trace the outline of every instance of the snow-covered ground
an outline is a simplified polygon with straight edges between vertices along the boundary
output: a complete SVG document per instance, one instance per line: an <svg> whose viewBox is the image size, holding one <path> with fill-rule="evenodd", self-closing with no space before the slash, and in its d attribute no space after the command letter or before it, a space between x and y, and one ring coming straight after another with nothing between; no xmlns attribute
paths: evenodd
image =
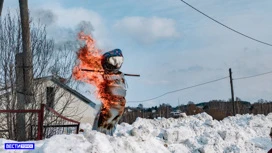
<svg viewBox="0 0 272 153"><path fill-rule="evenodd" d="M118 126L114 136L108 136L98 132L90 130L91 129L90 125L82 125L84 133L76 135L57 135L45 140L39 141L35 141L35 145L36 149L32 151L8 151L4 150L4 143L11 142L15 142L10 140L0 139L0 152L20 152L49 153L128 153L132 152L137 153L265 153L272 147L272 143L269 135L272 124L272 113L267 116L261 115L238 115L234 117L229 117L221 121L212 120L210 116L205 113L178 119L164 119L166 118L152 120L139 118L131 125L124 123Z"/></svg>

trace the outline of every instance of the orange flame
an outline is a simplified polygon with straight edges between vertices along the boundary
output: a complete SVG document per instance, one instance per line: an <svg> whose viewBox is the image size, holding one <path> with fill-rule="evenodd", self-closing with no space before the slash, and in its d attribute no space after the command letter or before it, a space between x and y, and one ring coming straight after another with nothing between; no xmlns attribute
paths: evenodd
<svg viewBox="0 0 272 153"><path fill-rule="evenodd" d="M109 80L103 78L103 73L99 72L91 72L81 71L81 69L88 69L96 71L103 71L103 68L101 62L102 58L102 51L95 46L95 41L92 37L81 32L80 34L79 32L79 39L85 41L86 45L80 48L77 54L79 61L78 65L75 66L73 70L73 76L76 80L80 80L91 84L95 86L97 90L96 91L96 95L98 99L100 99L103 104L104 109L102 110L107 110L112 106L114 105L114 100L115 102L116 97L112 95L107 91L107 87L109 83L110 84Z"/></svg>

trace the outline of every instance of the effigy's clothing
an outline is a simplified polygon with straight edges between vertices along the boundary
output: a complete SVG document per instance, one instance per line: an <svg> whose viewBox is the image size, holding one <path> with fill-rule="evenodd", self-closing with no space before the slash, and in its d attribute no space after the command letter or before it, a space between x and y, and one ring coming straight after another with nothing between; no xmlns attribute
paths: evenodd
<svg viewBox="0 0 272 153"><path fill-rule="evenodd" d="M123 97L127 96L126 95L126 85L124 77L124 74L122 73L118 74L106 74L104 75L104 79L108 81L110 83L107 86L108 89L111 95Z"/></svg>
<svg viewBox="0 0 272 153"><path fill-rule="evenodd" d="M105 89L112 99L110 99L110 105L104 106L106 105L102 103L101 109L98 113L96 117L93 129L109 135L113 135L114 131L115 131L116 125L122 116L122 115L124 111L126 102L125 98L126 94L126 85L124 77L124 74L120 72L121 73L108 74L104 74L104 78L106 82L108 82Z"/></svg>

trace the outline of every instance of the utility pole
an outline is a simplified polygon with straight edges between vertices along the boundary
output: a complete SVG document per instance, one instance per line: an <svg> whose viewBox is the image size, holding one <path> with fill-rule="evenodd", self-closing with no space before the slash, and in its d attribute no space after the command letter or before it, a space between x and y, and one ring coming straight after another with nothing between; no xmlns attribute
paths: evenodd
<svg viewBox="0 0 272 153"><path fill-rule="evenodd" d="M233 85L232 72L230 67L229 69L230 82L231 88L231 94L232 98L230 99L232 99L233 111L233 115L235 115L235 109L234 98L234 94Z"/></svg>
<svg viewBox="0 0 272 153"><path fill-rule="evenodd" d="M159 100L160 106L159 104L160 114L160 118L161 116L161 110L162 112L161 108L162 110L161 106L161 102Z"/></svg>
<svg viewBox="0 0 272 153"><path fill-rule="evenodd" d="M21 110L25 109L25 105L28 103L33 103L34 101L33 88L33 73L32 56L32 52L30 44L30 34L29 19L28 4L28 0L19 0L20 11L21 23L22 35L22 39L23 53L17 55L17 59L21 59L18 61L17 68L19 73L17 73L16 78L18 87L17 90L17 109ZM26 140L25 114L21 113L17 113L17 139L18 141L22 141Z"/></svg>
<svg viewBox="0 0 272 153"><path fill-rule="evenodd" d="M3 6L4 0L0 0L0 17L1 15Z"/></svg>
<svg viewBox="0 0 272 153"><path fill-rule="evenodd" d="M178 108L180 109L178 109L181 113L181 110L179 98L178 99Z"/></svg>
<svg viewBox="0 0 272 153"><path fill-rule="evenodd" d="M166 103L166 113L165 118L168 118L168 107Z"/></svg>
<svg viewBox="0 0 272 153"><path fill-rule="evenodd" d="M24 110L25 108L25 97L23 93L24 93L23 74L24 76L22 67L23 65L23 53L19 53L15 55L16 76L16 80L17 104L17 109ZM26 140L26 136L25 115L24 113L17 113L16 116L16 138L18 141L22 141Z"/></svg>

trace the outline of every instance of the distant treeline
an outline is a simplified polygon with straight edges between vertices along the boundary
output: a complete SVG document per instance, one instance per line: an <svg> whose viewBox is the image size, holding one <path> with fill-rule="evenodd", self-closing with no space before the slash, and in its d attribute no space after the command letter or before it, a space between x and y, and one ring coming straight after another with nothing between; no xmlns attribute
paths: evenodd
<svg viewBox="0 0 272 153"><path fill-rule="evenodd" d="M157 106L149 108L144 108L142 104L139 104L138 107L126 107L123 116L120 121L121 124L121 122L125 122L130 124L134 122L135 121L137 117L153 119L159 117L169 118L173 116L171 112L183 112L187 114L185 115L194 115L200 113L205 112L210 115L215 119L217 120L221 120L228 116L232 116L238 114L262 114L266 115L271 112L272 112L272 101L268 101L261 99L256 102L251 104L250 102L244 101L238 98L236 98L236 100L234 104L230 101L218 100L212 100L208 102L206 102L195 104L189 101L187 105L180 105L176 107L172 107L171 105L167 104L163 104L157 107Z"/></svg>

